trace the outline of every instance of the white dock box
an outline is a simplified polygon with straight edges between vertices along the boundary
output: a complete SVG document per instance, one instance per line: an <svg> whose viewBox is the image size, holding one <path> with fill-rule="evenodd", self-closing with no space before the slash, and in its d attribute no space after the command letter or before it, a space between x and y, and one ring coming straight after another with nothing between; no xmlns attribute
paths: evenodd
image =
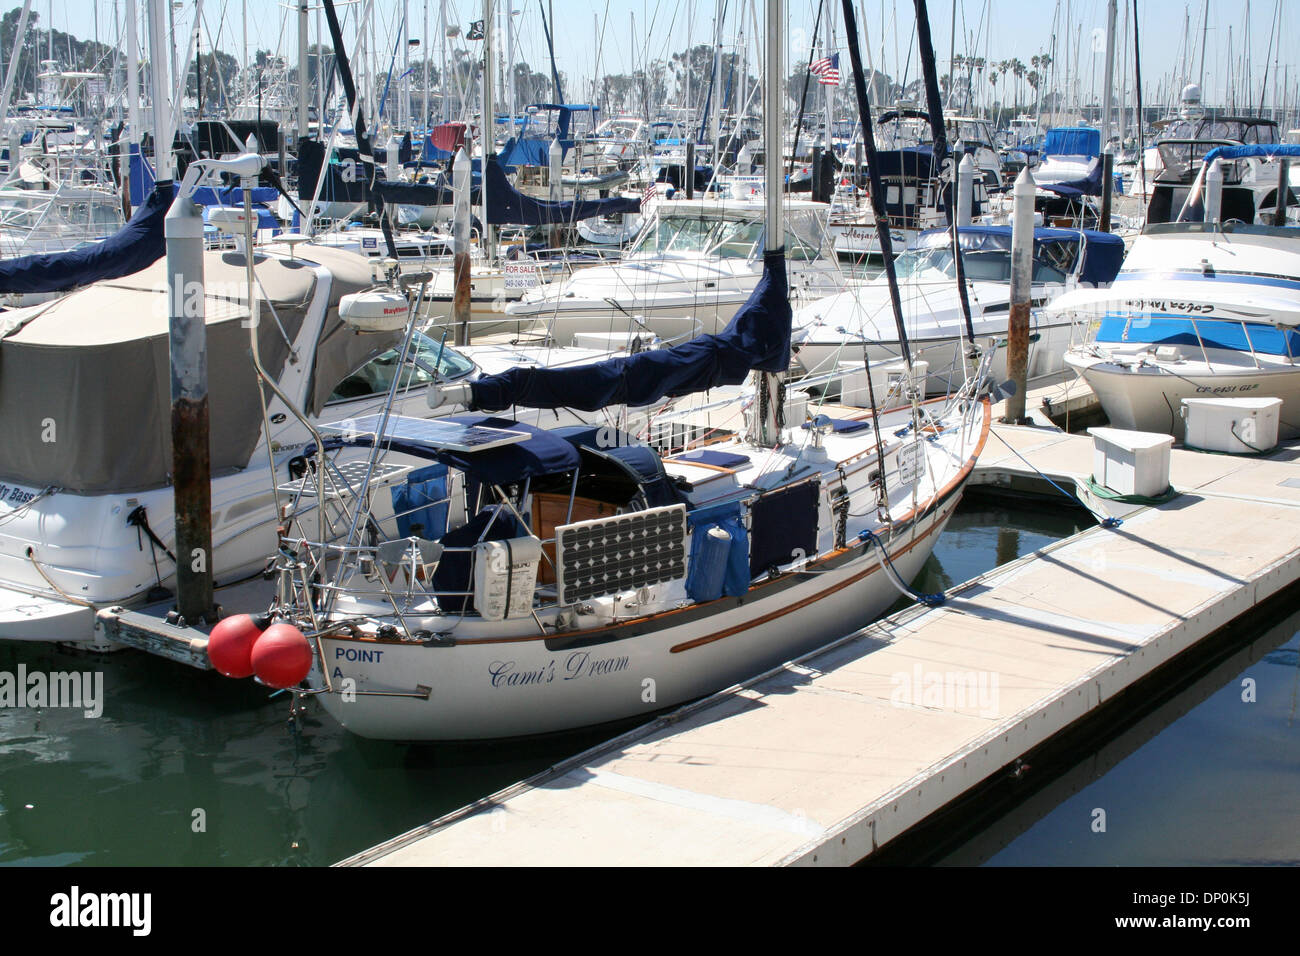
<svg viewBox="0 0 1300 956"><path fill-rule="evenodd" d="M1193 448L1230 453L1247 453L1271 450L1277 444L1281 399L1273 397L1254 398L1187 398L1182 400L1186 426L1185 443Z"/></svg>
<svg viewBox="0 0 1300 956"><path fill-rule="evenodd" d="M1087 429L1094 439L1094 481L1118 494L1148 497L1158 497L1169 489L1170 453L1174 438L1168 435L1103 427Z"/></svg>

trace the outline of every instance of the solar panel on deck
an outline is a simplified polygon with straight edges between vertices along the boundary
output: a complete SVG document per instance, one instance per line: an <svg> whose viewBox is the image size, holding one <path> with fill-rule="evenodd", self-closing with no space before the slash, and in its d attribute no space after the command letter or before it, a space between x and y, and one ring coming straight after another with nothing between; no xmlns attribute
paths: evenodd
<svg viewBox="0 0 1300 956"><path fill-rule="evenodd" d="M432 447L463 452L476 452L525 441L530 437L526 432L437 420L391 415L385 424L383 438L424 444ZM381 415L370 415L320 426L322 431L330 431L342 434L345 440L354 440L359 437L377 436Z"/></svg>
<svg viewBox="0 0 1300 956"><path fill-rule="evenodd" d="M685 508L682 504L560 526L556 529L557 551L557 587L560 604L565 605L685 577L686 531Z"/></svg>

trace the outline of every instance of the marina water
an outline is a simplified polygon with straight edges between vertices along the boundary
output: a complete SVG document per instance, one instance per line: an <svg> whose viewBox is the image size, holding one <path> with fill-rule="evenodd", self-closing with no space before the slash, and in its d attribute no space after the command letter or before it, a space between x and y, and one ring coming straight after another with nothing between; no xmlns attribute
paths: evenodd
<svg viewBox="0 0 1300 956"><path fill-rule="evenodd" d="M493 792L604 739L608 733L572 735L540 742L469 746L410 745L360 739L342 730L311 704L292 722L289 698L248 681L230 681L140 653L88 656L48 645L0 645L0 672L103 672L103 715L93 719L71 708L0 708L0 865L327 865ZM1257 657L1209 676L1214 685L1190 690L1194 705L1173 717L1136 751L1111 760L1079 753L1079 767L974 838L945 861L957 864L1127 864L1295 862L1300 856L1294 809L1300 804L1297 641L1299 613L1263 635L1242 636L1243 647L1255 647ZM1088 526L1088 515L1050 505L1007 501L973 491L950 523L915 586L924 591L944 589ZM1097 805L1109 808L1109 836L1091 833L1088 812ZM1257 680L1258 702L1248 707L1240 703L1242 675Z"/></svg>

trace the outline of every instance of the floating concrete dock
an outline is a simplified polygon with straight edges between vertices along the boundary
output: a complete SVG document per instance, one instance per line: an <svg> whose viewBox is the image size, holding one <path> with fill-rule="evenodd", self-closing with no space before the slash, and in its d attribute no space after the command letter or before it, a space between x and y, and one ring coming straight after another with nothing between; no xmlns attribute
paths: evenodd
<svg viewBox="0 0 1300 956"><path fill-rule="evenodd" d="M859 862L1212 633L1300 578L1300 449L1283 447L1267 457L1242 458L1173 450L1170 481L1180 495L1159 506L1125 508L1121 526L1091 528L956 587L939 608L912 607L774 671L674 712L483 800L343 861L345 865L841 865ZM1019 482L1082 480L1092 472L1093 440L1039 428L995 426L973 481L1013 487Z"/></svg>

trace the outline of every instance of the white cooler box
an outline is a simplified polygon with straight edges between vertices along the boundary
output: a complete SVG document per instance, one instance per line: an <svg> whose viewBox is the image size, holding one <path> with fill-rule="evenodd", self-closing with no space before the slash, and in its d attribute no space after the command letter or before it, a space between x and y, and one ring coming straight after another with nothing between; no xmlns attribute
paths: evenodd
<svg viewBox="0 0 1300 956"><path fill-rule="evenodd" d="M1093 479L1097 483L1120 495L1154 498L1162 495L1169 489L1170 452L1174 439L1168 435L1103 427L1088 428L1094 439L1094 460Z"/></svg>
<svg viewBox="0 0 1300 956"><path fill-rule="evenodd" d="M1281 399L1272 397L1254 398L1187 398L1182 400L1185 423L1185 443L1193 448L1230 453L1267 452L1277 445Z"/></svg>

